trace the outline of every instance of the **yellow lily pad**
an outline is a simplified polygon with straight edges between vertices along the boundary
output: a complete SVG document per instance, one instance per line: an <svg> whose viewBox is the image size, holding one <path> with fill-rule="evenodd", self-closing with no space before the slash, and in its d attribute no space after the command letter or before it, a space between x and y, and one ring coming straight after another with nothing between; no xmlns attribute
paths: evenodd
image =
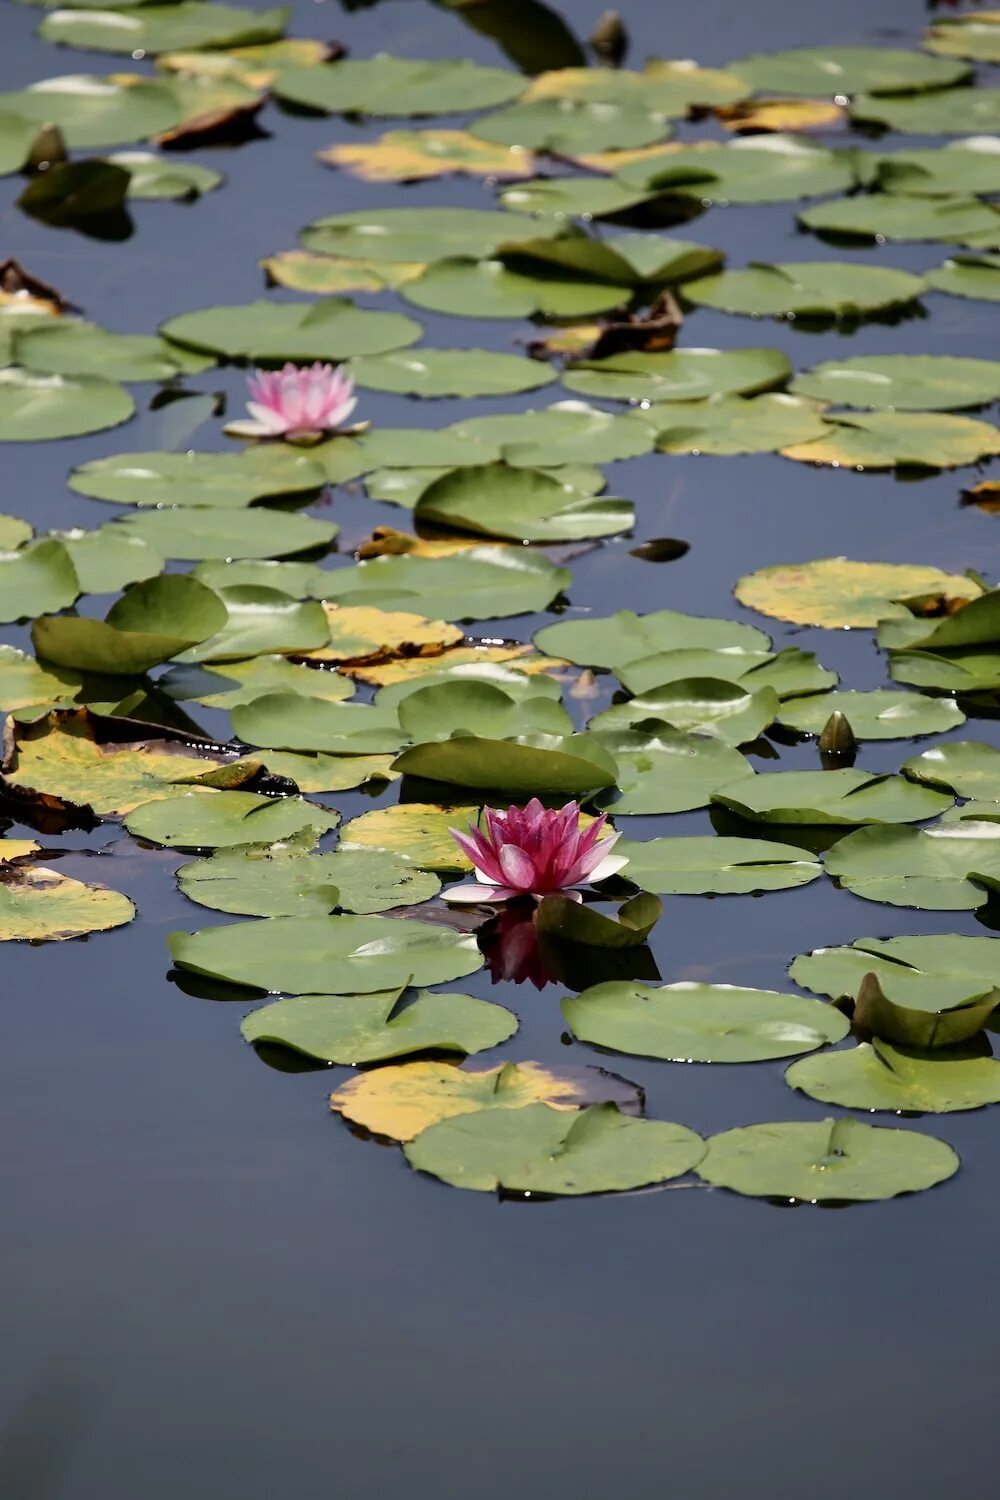
<svg viewBox="0 0 1000 1500"><path fill-rule="evenodd" d="M98 885L89 885L40 866L4 868L0 874L0 941L25 941L64 940L92 932L108 930L128 923L136 915L133 903L123 894Z"/></svg>
<svg viewBox="0 0 1000 1500"><path fill-rule="evenodd" d="M400 656L438 655L447 647L463 640L463 632L457 627L442 621L433 621L413 613L401 611L385 611L372 606L339 605L327 602L324 606L330 626L331 640L327 646L296 654L306 659L351 663Z"/></svg>
<svg viewBox="0 0 1000 1500"><path fill-rule="evenodd" d="M873 627L883 619L910 615L902 601L912 599L940 601L945 607L953 601L977 598L982 590L973 580L928 566L864 562L839 557L765 567L738 580L734 590L737 600L747 607L780 620L829 628Z"/></svg>
<svg viewBox="0 0 1000 1500"><path fill-rule="evenodd" d="M479 806L458 806L446 809L434 804L404 803L365 813L342 826L339 848L373 848L393 851L405 855L421 869L453 875L464 874L472 869L471 863L455 842L449 831L450 827L463 829L479 819Z"/></svg>
<svg viewBox="0 0 1000 1500"><path fill-rule="evenodd" d="M331 1109L375 1134L407 1142L430 1126L450 1118L487 1109L515 1109L542 1102L559 1110L576 1110L597 1102L613 1101L637 1114L641 1106L640 1090L602 1069L553 1067L536 1062L509 1063L489 1068L438 1062L421 1061L383 1067L350 1079L330 1096Z"/></svg>
<svg viewBox="0 0 1000 1500"><path fill-rule="evenodd" d="M379 556L408 554L427 557L438 557L451 555L478 545L480 539L472 535L465 537L448 537L431 540L385 526L375 528L372 537L360 544L355 554L360 560Z"/></svg>
<svg viewBox="0 0 1000 1500"><path fill-rule="evenodd" d="M523 147L492 144L461 130L396 130L386 132L376 140L357 144L339 143L319 151L317 157L328 165L345 169L363 180L377 182L410 182L456 174L491 177L505 180L528 178L535 174L536 164L532 153Z"/></svg>
<svg viewBox="0 0 1000 1500"><path fill-rule="evenodd" d="M331 50L329 44L315 39L288 38L269 43L216 51L181 51L162 54L156 59L157 69L209 79L236 79L254 88L268 89L282 68L290 66L316 66L330 60Z"/></svg>
<svg viewBox="0 0 1000 1500"><path fill-rule="evenodd" d="M522 642L488 646L458 645L432 656L400 657L383 662L344 667L344 671L356 680L379 687L415 679L427 673L439 673L451 667L477 663L516 663L517 670L531 675L563 668L567 664L556 658L534 655L531 646Z"/></svg>
<svg viewBox="0 0 1000 1500"><path fill-rule="evenodd" d="M259 263L271 283L295 290L323 295L353 291L379 292L394 289L419 276L427 267L422 263L388 261L376 263L349 257L340 258L306 251L289 250L264 258Z"/></svg>
<svg viewBox="0 0 1000 1500"><path fill-rule="evenodd" d="M733 133L783 132L794 133L811 130L826 130L848 124L847 110L830 99L764 98L718 107L713 111L725 129Z"/></svg>
<svg viewBox="0 0 1000 1500"><path fill-rule="evenodd" d="M0 839L0 863L8 864L39 851L39 846L36 841L29 839L5 839Z"/></svg>

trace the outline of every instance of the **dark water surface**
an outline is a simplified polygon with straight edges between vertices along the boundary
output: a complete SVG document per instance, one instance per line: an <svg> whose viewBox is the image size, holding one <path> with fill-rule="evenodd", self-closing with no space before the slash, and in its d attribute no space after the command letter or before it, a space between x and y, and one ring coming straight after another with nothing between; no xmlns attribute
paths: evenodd
<svg viewBox="0 0 1000 1500"><path fill-rule="evenodd" d="M86 942L5 947L0 1076L0 1273L5 1311L0 1364L0 1497L16 1500L353 1500L676 1495L679 1500L981 1497L992 1490L997 1343L987 1292L998 1240L996 1116L983 1112L912 1123L954 1143L964 1168L944 1189L867 1208L789 1210L698 1188L534 1207L447 1189L410 1171L397 1151L359 1142L325 1110L331 1074L268 1068L238 1037L243 1005L192 997L168 979L167 933L229 919L186 903L172 885L177 854L145 851L108 826L59 866L127 891L140 910L133 925ZM776 458L657 458L614 465L608 487L637 501L637 539L671 534L692 543L683 561L656 567L627 556L632 540L613 542L574 562L574 609L671 608L751 618L729 596L736 576L764 564L835 554L1000 572L1000 523L957 501L973 470L916 481L811 469ZM0 182L0 253L16 256L108 328L138 332L181 310L260 295L259 256L293 246L299 226L322 213L376 204L487 203L486 188L453 180L415 190L369 185L319 166L311 153L334 140L377 135L383 126L287 117L267 109L268 141L196 157L229 173L227 186L192 206L137 203L133 239L109 245L32 223L15 208L19 179ZM984 930L970 913L921 913L864 904L826 882L760 899L667 899L654 944L663 979L702 978L779 988L795 953L869 934ZM926 15L918 0L703 0L690 6L630 0L633 66L651 52L717 65L751 50L824 42L916 46ZM823 336L700 310L683 333L683 344L782 346L800 368L841 351L995 354L996 313L984 305L930 294L926 319ZM87 440L4 448L0 508L46 526L98 526L116 512L65 490L70 465L112 452L187 443L183 402ZM816 1107L784 1086L781 1065L690 1068L623 1058L621 1069L646 1087L650 1112L707 1133L754 1121L816 1118ZM377 51L501 60L496 45L422 0L395 0L352 12L297 0L292 33L342 37L359 57ZM681 233L727 250L729 261L823 257L785 205L709 211ZM120 60L58 51L32 37L39 13L0 0L0 87L11 88L60 72L116 70ZM504 1055L565 1060L557 987L491 987L485 970L460 986L516 1008L522 1028ZM886 681L870 636L775 627L776 641L812 648L854 688ZM389 426L529 407L532 398L423 403L362 392L362 415ZM529 327L419 315L429 343L511 346ZM341 490L334 499L344 555L376 522L398 523L400 512ZM940 263L946 246L832 252L918 270ZM243 374L224 369L189 383L243 406ZM862 766L894 769L911 749L891 744L867 748ZM602 4L571 0L563 14L585 36ZM217 421L191 435L191 446L224 447ZM1000 743L996 724L973 720L961 736ZM707 813L673 819L670 832L709 831ZM352 794L328 798L348 815L372 804ZM665 832L665 820L635 819L629 836ZM816 764L809 748L783 753L782 766ZM523 639L538 622L519 618L508 630ZM572 1061L598 1060L577 1044Z"/></svg>

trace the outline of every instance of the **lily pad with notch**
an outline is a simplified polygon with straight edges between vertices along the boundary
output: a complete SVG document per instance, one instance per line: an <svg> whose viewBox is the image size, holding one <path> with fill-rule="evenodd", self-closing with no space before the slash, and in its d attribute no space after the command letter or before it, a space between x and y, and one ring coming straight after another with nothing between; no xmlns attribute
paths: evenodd
<svg viewBox="0 0 1000 1500"><path fill-rule="evenodd" d="M206 794L200 787L138 806L125 817L125 827L136 837L170 848L230 848L251 844L266 844L303 835L316 839L340 824L340 813L297 797L276 797L236 790L223 790Z"/></svg>
<svg viewBox="0 0 1000 1500"><path fill-rule="evenodd" d="M946 810L952 800L947 795L915 784L900 776L844 768L827 771L789 771L761 773L718 789L710 799L743 819L764 824L798 826L832 825L847 827L915 822L930 818Z"/></svg>
<svg viewBox="0 0 1000 1500"><path fill-rule="evenodd" d="M752 838L709 836L661 837L640 844L620 839L616 851L629 857L624 873L633 884L657 894L694 895L738 895L788 889L810 883L822 875L822 867L808 850L788 844Z"/></svg>
<svg viewBox="0 0 1000 1500"><path fill-rule="evenodd" d="M823 1103L873 1111L936 1114L975 1109L1000 1102L1000 1063L971 1046L929 1050L896 1046L878 1037L867 1043L822 1057L804 1059L787 1069L784 1077L788 1085Z"/></svg>

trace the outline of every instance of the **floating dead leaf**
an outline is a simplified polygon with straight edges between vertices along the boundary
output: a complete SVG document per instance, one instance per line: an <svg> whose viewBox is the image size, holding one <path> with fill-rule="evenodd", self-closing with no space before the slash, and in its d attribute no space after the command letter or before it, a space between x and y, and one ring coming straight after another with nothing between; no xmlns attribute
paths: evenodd
<svg viewBox="0 0 1000 1500"><path fill-rule="evenodd" d="M355 556L363 560L379 556L408 554L427 557L438 557L452 555L480 544L480 539L471 535L465 538L451 537L433 540L420 537L386 526L374 528L373 535L356 549Z"/></svg>
<svg viewBox="0 0 1000 1500"><path fill-rule="evenodd" d="M804 131L846 127L848 120L847 109L830 99L824 100L781 98L767 98L716 107L713 112L727 131L739 134L774 132L798 133Z"/></svg>
<svg viewBox="0 0 1000 1500"><path fill-rule="evenodd" d="M0 839L0 863L9 864L39 851L39 846L36 841L29 839L5 839Z"/></svg>
<svg viewBox="0 0 1000 1500"><path fill-rule="evenodd" d="M284 286L290 289L324 295L353 291L377 292L394 289L419 276L426 268L423 263L405 262L370 262L362 259L333 257L307 251L291 250L266 257L259 262L269 283Z"/></svg>
<svg viewBox="0 0 1000 1500"><path fill-rule="evenodd" d="M598 323L579 325L561 330L557 335L529 344L528 352L535 358L546 359L555 353L571 359L599 359L626 352L660 352L672 350L685 317L670 290L663 290L645 311L619 319L607 318Z"/></svg>
<svg viewBox="0 0 1000 1500"><path fill-rule="evenodd" d="M631 549L629 555L651 562L659 563L676 561L685 556L690 550L690 543L676 538L652 538Z"/></svg>
<svg viewBox="0 0 1000 1500"><path fill-rule="evenodd" d="M600 1068L572 1068L546 1065L536 1062L508 1063L490 1068L439 1062L416 1062L382 1067L349 1080L330 1096L331 1109L376 1135L406 1142L439 1121L485 1109L511 1109L541 1102L559 1110L575 1110L611 1100L628 1113L640 1114L644 1098L640 1088Z"/></svg>
<svg viewBox="0 0 1000 1500"><path fill-rule="evenodd" d="M567 664L557 659L533 655L531 645L519 643L500 643L479 646L472 644L456 645L434 655L404 657L378 662L344 666L343 671L355 680L379 687L415 679L427 673L439 673L453 667L470 664L517 662L518 670L530 675L562 668Z"/></svg>
<svg viewBox="0 0 1000 1500"><path fill-rule="evenodd" d="M0 306L16 305L32 312L61 314L69 305L59 291L27 271L15 258L8 258L0 262Z"/></svg>
<svg viewBox="0 0 1000 1500"><path fill-rule="evenodd" d="M870 628L889 617L904 618L912 612L939 614L951 605L978 597L983 590L972 578L950 574L930 566L860 562L841 557L818 559L796 565L786 564L764 567L738 580L733 592L740 603L765 615L795 623L835 628Z"/></svg>
<svg viewBox="0 0 1000 1500"><path fill-rule="evenodd" d="M287 38L276 42L216 51L184 51L162 54L156 59L157 69L211 79L232 78L258 89L268 89L282 68L290 66L317 66L344 56L343 44L303 38Z"/></svg>
<svg viewBox="0 0 1000 1500"><path fill-rule="evenodd" d="M487 177L499 180L521 180L535 175L537 165L531 152L520 146L497 145L480 139L462 130L397 130L387 132L374 141L355 144L336 144L317 152L318 159L335 168L342 168L363 180L375 182L411 182L457 174Z"/></svg>
<svg viewBox="0 0 1000 1500"><path fill-rule="evenodd" d="M398 611L385 611L369 606L341 605L323 602L330 628L331 639L328 645L295 655L295 659L330 661L342 664L367 663L399 656L407 657L438 656L445 648L456 644L464 638L460 628L442 621L432 621L413 613Z"/></svg>
<svg viewBox="0 0 1000 1500"><path fill-rule="evenodd" d="M69 154L64 136L59 127L53 124L45 124L33 139L24 170L30 174L47 170L50 166L67 161Z"/></svg>
<svg viewBox="0 0 1000 1500"><path fill-rule="evenodd" d="M89 885L40 866L0 867L0 941L56 941L69 939L93 932L108 930L128 923L135 915L135 906L125 895L99 885Z"/></svg>
<svg viewBox="0 0 1000 1500"><path fill-rule="evenodd" d="M527 353L533 358L546 361L553 356L561 356L571 358L583 358L599 338L603 330L603 325L599 323L570 324L556 329L544 338L532 341L526 345Z"/></svg>
<svg viewBox="0 0 1000 1500"><path fill-rule="evenodd" d="M651 145L637 148L614 150L596 153L589 153L575 158L577 163L597 172L615 175L621 168L662 156L663 148L662 142Z"/></svg>
<svg viewBox="0 0 1000 1500"><path fill-rule="evenodd" d="M989 480L981 482L962 491L961 497L963 505L975 505L986 513L993 514L1000 512L1000 480Z"/></svg>
<svg viewBox="0 0 1000 1500"><path fill-rule="evenodd" d="M218 769L237 756L212 742L189 737L129 720L104 717L84 710L55 711L28 725L8 717L4 729L0 785L9 797L26 804L32 819L50 814L75 821L124 815L142 803L176 794L176 784L204 770ZM207 787L203 795L214 795Z"/></svg>
<svg viewBox="0 0 1000 1500"><path fill-rule="evenodd" d="M213 108L187 118L175 126L153 137L154 143L168 150L183 150L210 145L229 145L245 141L259 135L256 119L265 102L264 93L254 99Z"/></svg>

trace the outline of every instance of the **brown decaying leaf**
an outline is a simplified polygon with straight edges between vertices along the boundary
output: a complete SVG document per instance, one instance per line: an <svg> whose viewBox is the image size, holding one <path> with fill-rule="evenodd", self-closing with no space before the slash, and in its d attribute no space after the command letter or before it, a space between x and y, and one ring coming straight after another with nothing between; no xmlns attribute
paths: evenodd
<svg viewBox="0 0 1000 1500"><path fill-rule="evenodd" d="M480 140L467 132L458 130L398 130L387 132L374 142L335 144L316 153L319 160L334 168L340 168L365 181L407 183L460 174L502 181L524 180L535 175L537 165L534 155L524 147L497 145Z"/></svg>
<svg viewBox="0 0 1000 1500"><path fill-rule="evenodd" d="M49 312L55 315L62 313L70 306L60 292L29 272L15 258L8 258L0 262L0 306L16 304L38 312Z"/></svg>
<svg viewBox="0 0 1000 1500"><path fill-rule="evenodd" d="M355 680L373 686L384 686L406 680L412 680L428 672L444 670L451 667L476 663L502 664L516 662L518 669L529 675L556 670L567 665L556 659L534 655L531 646L523 643L494 643L478 644L473 641L435 654L389 658L381 662L342 665L341 670Z"/></svg>
<svg viewBox="0 0 1000 1500"><path fill-rule="evenodd" d="M353 666L404 657L438 656L447 647L463 640L463 633L458 627L442 621L432 621L414 613L402 611L386 611L367 605L342 605L324 601L324 607L330 627L331 640L328 645L305 652L292 654L292 660L336 662L341 669L354 676Z"/></svg>
<svg viewBox="0 0 1000 1500"><path fill-rule="evenodd" d="M371 537L360 544L355 551L355 557L364 560L384 555L400 555L407 554L424 557L438 557L449 556L481 544L481 539L471 535L465 538L451 537L436 539L427 539L386 526L375 527Z"/></svg>
<svg viewBox="0 0 1000 1500"><path fill-rule="evenodd" d="M990 515L1000 512L1000 480L990 480L981 482L962 491L961 496L962 504L966 506L974 505Z"/></svg>
<svg viewBox="0 0 1000 1500"><path fill-rule="evenodd" d="M243 142L259 134L256 119L266 100L262 93L253 101L210 111L186 120L152 138L155 144L166 150L185 150L200 146Z"/></svg>
<svg viewBox="0 0 1000 1500"><path fill-rule="evenodd" d="M846 127L849 121L847 109L831 100L759 99L714 108L712 112L727 131L739 134L778 132L798 133L810 130L827 130L838 127Z"/></svg>
<svg viewBox="0 0 1000 1500"><path fill-rule="evenodd" d="M626 352L666 352L673 349L685 317L670 290L663 290L645 311L619 319L608 318L594 324L576 325L549 338L531 343L526 350L533 358L546 359L559 354L571 359L599 359Z"/></svg>

